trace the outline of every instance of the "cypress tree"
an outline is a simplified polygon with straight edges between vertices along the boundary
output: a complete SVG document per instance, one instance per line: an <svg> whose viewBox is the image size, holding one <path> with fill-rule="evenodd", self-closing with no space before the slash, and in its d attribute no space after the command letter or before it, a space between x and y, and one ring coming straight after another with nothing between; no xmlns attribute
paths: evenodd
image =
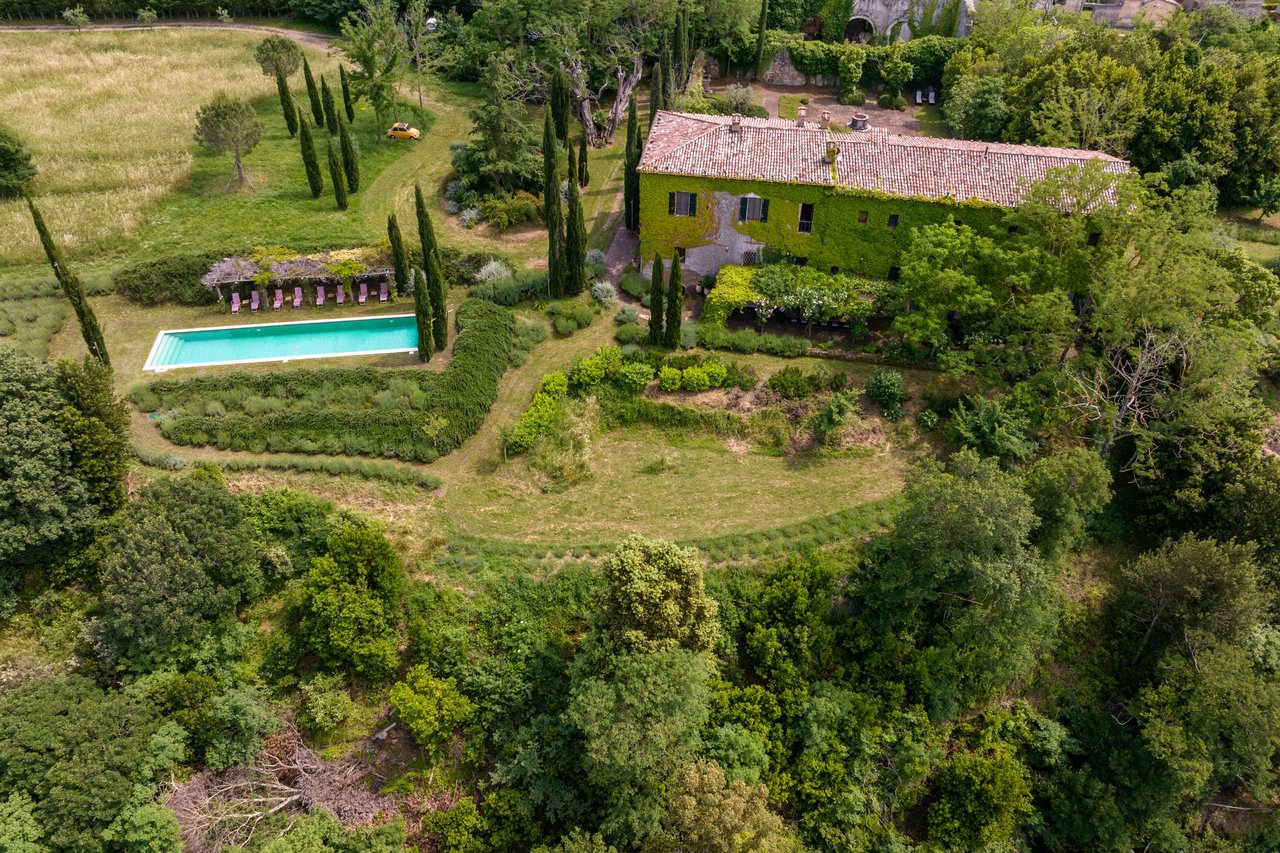
<svg viewBox="0 0 1280 853"><path fill-rule="evenodd" d="M289 91L287 79L281 70L277 69L275 74L282 111L290 137L295 137L298 131L298 119L296 106Z"/></svg>
<svg viewBox="0 0 1280 853"><path fill-rule="evenodd" d="M413 291L417 332L417 349L419 361L426 362L431 359L435 351L433 332L434 321L432 301L430 295L430 287L425 274L421 269L413 269L414 283Z"/></svg>
<svg viewBox="0 0 1280 853"><path fill-rule="evenodd" d="M686 8L682 5L677 14L677 18L673 52L673 69L675 77L672 83L673 89L678 92L684 91L687 85L689 70L691 62Z"/></svg>
<svg viewBox="0 0 1280 853"><path fill-rule="evenodd" d="M299 123L299 137L303 161L310 190L313 198L319 198L323 190L323 180L309 123L304 120Z"/></svg>
<svg viewBox="0 0 1280 853"><path fill-rule="evenodd" d="M661 65L655 63L653 67L650 86L650 103L649 126L651 128L657 113L667 108L662 99L663 79Z"/></svg>
<svg viewBox="0 0 1280 853"><path fill-rule="evenodd" d="M340 83L346 116L349 123L354 122L354 114L353 103L349 85L348 75L345 70L345 66L340 64Z"/></svg>
<svg viewBox="0 0 1280 853"><path fill-rule="evenodd" d="M580 187L586 187L589 183L587 144L586 134L585 133L580 137L578 161L578 183Z"/></svg>
<svg viewBox="0 0 1280 853"><path fill-rule="evenodd" d="M89 353L106 368L111 366L103 334L87 298L80 279L66 267L41 215L30 195L25 196L34 224L48 260L63 291L74 311Z"/></svg>
<svg viewBox="0 0 1280 853"><path fill-rule="evenodd" d="M768 6L768 0L761 0L761 7L758 25L758 32L754 58L754 76L756 80L760 80L764 74L763 61L767 24Z"/></svg>
<svg viewBox="0 0 1280 853"><path fill-rule="evenodd" d="M564 255L566 290L567 295L575 295L583 292L586 288L586 232L583 212L579 190L576 180L570 179L568 183L565 248ZM568 174L574 176L578 170L574 149L569 145L568 156Z"/></svg>
<svg viewBox="0 0 1280 853"><path fill-rule="evenodd" d="M663 263L660 255L655 253L651 280L650 301L649 342L654 345L663 343L664 299L664 284Z"/></svg>
<svg viewBox="0 0 1280 853"><path fill-rule="evenodd" d="M672 63L672 56L669 38L665 32L661 35L660 58L659 63L662 74L662 102L666 104L670 103L674 94L674 73Z"/></svg>
<svg viewBox="0 0 1280 853"><path fill-rule="evenodd" d="M324 117L323 106L320 94L316 86L315 80L306 57L304 55L303 64L304 76L310 103L316 126L320 127L324 126Z"/></svg>
<svg viewBox="0 0 1280 853"><path fill-rule="evenodd" d="M674 349L678 347L680 342L683 302L684 296L682 279L681 260L678 251L673 256L668 287L666 296L664 341L667 347Z"/></svg>
<svg viewBox="0 0 1280 853"><path fill-rule="evenodd" d="M624 177L624 225L630 230L635 231L639 230L639 192L638 165L640 157L640 144L635 96L633 92L629 102Z"/></svg>
<svg viewBox="0 0 1280 853"><path fill-rule="evenodd" d="M360 176L358 151L347 123L340 114L338 117L339 137L344 172L348 189L352 193L359 192Z"/></svg>
<svg viewBox="0 0 1280 853"><path fill-rule="evenodd" d="M387 228L392 258L396 294L403 294L407 292L409 270L401 232L396 215L393 211L388 217Z"/></svg>
<svg viewBox="0 0 1280 853"><path fill-rule="evenodd" d="M429 217L420 184L415 184L415 203L419 234L423 258L423 268L427 276L428 287L427 294L432 303L433 315L433 332L436 350L443 351L447 344L448 333L447 312L447 284L444 279L432 223Z"/></svg>
<svg viewBox="0 0 1280 853"><path fill-rule="evenodd" d="M549 108L552 112L556 136L560 142L567 142L568 138L570 103L570 93L563 72L557 69L551 80L549 103Z"/></svg>
<svg viewBox="0 0 1280 853"><path fill-rule="evenodd" d="M555 140L552 118L549 111L544 116L543 152L544 156L544 216L548 233L548 285L551 296L560 297L565 293L565 271L564 267L562 214L557 156L557 145Z"/></svg>
<svg viewBox="0 0 1280 853"><path fill-rule="evenodd" d="M322 107L324 116L325 124L330 136L336 136L338 132L337 115L334 99L331 91L327 85L327 79L322 75L320 84L321 90Z"/></svg>
<svg viewBox="0 0 1280 853"><path fill-rule="evenodd" d="M343 173L341 160L335 139L328 139L327 144L328 165L330 179L334 189L336 205L338 210L346 210L348 206L348 197L347 188Z"/></svg>

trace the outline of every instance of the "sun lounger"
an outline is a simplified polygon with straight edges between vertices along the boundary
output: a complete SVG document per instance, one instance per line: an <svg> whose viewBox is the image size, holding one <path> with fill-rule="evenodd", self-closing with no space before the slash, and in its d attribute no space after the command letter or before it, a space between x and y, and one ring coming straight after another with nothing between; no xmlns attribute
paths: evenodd
<svg viewBox="0 0 1280 853"><path fill-rule="evenodd" d="M231 313L235 314L239 312L240 308L241 300L239 293L233 292L231 295Z"/></svg>
<svg viewBox="0 0 1280 853"><path fill-rule="evenodd" d="M379 301L383 303L387 302L388 298L388 288L387 284L384 280L380 285L379 294Z"/></svg>
<svg viewBox="0 0 1280 853"><path fill-rule="evenodd" d="M928 103L933 106L936 102L936 94L934 89L930 88L928 92Z"/></svg>
<svg viewBox="0 0 1280 853"><path fill-rule="evenodd" d="M364 304L367 298L368 290L367 282L361 282L359 287L358 300L358 304Z"/></svg>
<svg viewBox="0 0 1280 853"><path fill-rule="evenodd" d="M251 310L255 311L259 310L260 304L260 298L257 290L253 290L251 293Z"/></svg>
<svg viewBox="0 0 1280 853"><path fill-rule="evenodd" d="M276 288L273 304L273 310L278 310L282 307L283 301L283 290L280 288Z"/></svg>
<svg viewBox="0 0 1280 853"><path fill-rule="evenodd" d="M301 286L294 286L293 307L297 308L301 306L303 299L303 290Z"/></svg>
<svg viewBox="0 0 1280 853"><path fill-rule="evenodd" d="M335 298L336 304L340 305L344 304L345 298L345 291L343 286L340 284L336 286L336 293Z"/></svg>
<svg viewBox="0 0 1280 853"><path fill-rule="evenodd" d="M325 291L324 286L317 286L316 306L319 307L323 306L325 301Z"/></svg>
<svg viewBox="0 0 1280 853"><path fill-rule="evenodd" d="M916 104L919 105L923 104L923 90L916 90L915 101Z"/></svg>

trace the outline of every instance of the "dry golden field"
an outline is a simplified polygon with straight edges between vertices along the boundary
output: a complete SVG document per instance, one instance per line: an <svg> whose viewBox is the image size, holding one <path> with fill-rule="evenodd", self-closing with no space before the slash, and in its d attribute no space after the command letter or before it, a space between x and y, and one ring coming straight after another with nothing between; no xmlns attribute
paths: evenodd
<svg viewBox="0 0 1280 853"><path fill-rule="evenodd" d="M37 32L0 36L0 115L32 151L40 173L34 185L55 237L73 257L112 252L137 228L148 206L187 179L192 167L194 117L198 107L220 89L247 99L275 93L275 81L262 75L252 53L263 32L194 28L63 33ZM37 262L43 259L24 204L4 201L0 205L0 266ZM319 48L303 47L318 75L338 63ZM293 87L301 89L300 74Z"/></svg>

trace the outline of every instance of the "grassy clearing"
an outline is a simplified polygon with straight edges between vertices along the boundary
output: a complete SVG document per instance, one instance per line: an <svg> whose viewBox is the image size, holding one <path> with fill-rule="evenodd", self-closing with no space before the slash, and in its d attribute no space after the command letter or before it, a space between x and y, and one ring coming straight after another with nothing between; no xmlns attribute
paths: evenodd
<svg viewBox="0 0 1280 853"><path fill-rule="evenodd" d="M914 106L914 112L918 127L919 134L922 136L940 138L950 138L951 135L943 118L940 105L926 105Z"/></svg>
<svg viewBox="0 0 1280 853"><path fill-rule="evenodd" d="M247 98L274 98L275 82L261 74L252 54L263 33L198 28L58 33L0 34L0 65L8 70L0 78L0 112L32 150L39 172L34 191L44 198L45 215L55 236L74 259L117 252L141 227L151 209L175 189L204 192L207 183L187 181L199 171L193 133L196 109L220 88ZM38 262L40 249L24 205L11 201L0 203L0 233L12 237L0 241L0 265ZM318 73L336 71L336 61L314 47L303 47ZM208 158L224 162L226 175L231 173L229 158ZM202 221L185 223L198 234ZM254 171L254 155L246 161Z"/></svg>

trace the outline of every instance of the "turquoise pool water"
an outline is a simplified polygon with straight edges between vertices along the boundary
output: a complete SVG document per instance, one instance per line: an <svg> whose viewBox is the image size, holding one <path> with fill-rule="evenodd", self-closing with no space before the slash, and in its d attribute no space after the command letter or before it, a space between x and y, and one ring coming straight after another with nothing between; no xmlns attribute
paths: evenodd
<svg viewBox="0 0 1280 853"><path fill-rule="evenodd" d="M172 368L290 360L338 356L378 354L417 351L416 319L413 313L375 317L333 320L271 323L249 326L231 326L200 329L166 330L159 333L145 365L144 370L161 371Z"/></svg>

